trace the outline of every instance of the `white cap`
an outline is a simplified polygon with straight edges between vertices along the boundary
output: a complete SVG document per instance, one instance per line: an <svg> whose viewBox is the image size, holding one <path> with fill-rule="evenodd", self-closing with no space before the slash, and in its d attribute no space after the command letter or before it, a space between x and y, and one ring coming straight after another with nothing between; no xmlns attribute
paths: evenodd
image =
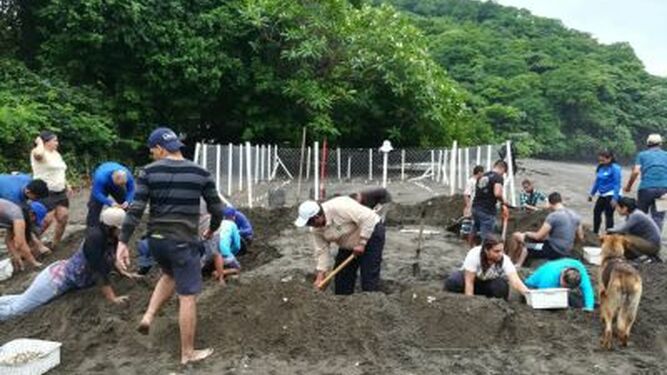
<svg viewBox="0 0 667 375"><path fill-rule="evenodd" d="M106 207L101 213L100 218L101 222L110 227L115 227L120 229L123 223L126 214L124 210L120 208L116 207Z"/></svg>
<svg viewBox="0 0 667 375"><path fill-rule="evenodd" d="M310 219L318 214L320 210L320 205L316 202L312 200L309 200L304 202L300 205L298 210L299 216L294 223L295 226L300 227L304 227Z"/></svg>
<svg viewBox="0 0 667 375"><path fill-rule="evenodd" d="M654 145L658 145L662 144L662 138L660 134L650 134L647 139L647 145L651 146Z"/></svg>
<svg viewBox="0 0 667 375"><path fill-rule="evenodd" d="M393 149L393 148L390 141L388 140L384 140L382 145L379 150L382 152L387 153L392 151Z"/></svg>

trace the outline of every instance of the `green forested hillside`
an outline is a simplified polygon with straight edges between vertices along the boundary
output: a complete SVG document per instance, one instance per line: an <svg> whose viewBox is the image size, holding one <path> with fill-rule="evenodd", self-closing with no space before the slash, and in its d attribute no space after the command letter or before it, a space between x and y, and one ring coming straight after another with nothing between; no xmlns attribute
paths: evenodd
<svg viewBox="0 0 667 375"><path fill-rule="evenodd" d="M667 127L667 79L651 76L644 71L642 64L627 43L600 45L590 35L565 28L560 21L533 16L529 12L488 2L469 0L392 0L388 2L412 15L413 22L427 35L432 56L459 83L472 95L468 101L475 114L476 120L490 125L495 132L518 139L523 153L573 157L589 155L599 148L608 147L620 154L629 154L652 132L666 133Z"/></svg>
<svg viewBox="0 0 667 375"><path fill-rule="evenodd" d="M524 155L572 156L590 154L595 148L610 147L622 154L630 154L647 133L667 129L667 80L648 75L628 45L601 46L587 35L566 29L557 21L534 17L526 12L471 0L391 0L391 4L338 0L41 0L31 1L9 0L0 3L0 170L24 168L31 140L42 127L58 130L69 155L97 160L109 156L125 161L142 154L145 135L157 124L168 124L187 135L190 143L202 138L217 142L253 141L298 144L301 127L308 127L314 140L327 135L331 143L343 146L376 146L387 137L400 146L448 145L454 139L465 145L514 138Z"/></svg>

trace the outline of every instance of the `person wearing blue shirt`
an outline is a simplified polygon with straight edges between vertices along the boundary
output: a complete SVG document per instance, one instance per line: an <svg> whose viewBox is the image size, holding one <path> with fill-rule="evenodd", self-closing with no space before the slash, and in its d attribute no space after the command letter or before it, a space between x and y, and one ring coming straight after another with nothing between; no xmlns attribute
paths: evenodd
<svg viewBox="0 0 667 375"><path fill-rule="evenodd" d="M639 209L646 213L650 213L661 232L662 231L665 212L657 210L656 203L657 199L667 194L667 152L661 149L662 142L662 138L660 134L650 134L647 139L647 150L640 152L637 157L636 161L629 180L624 190L626 193L630 193L635 180L641 175L637 198Z"/></svg>
<svg viewBox="0 0 667 375"><path fill-rule="evenodd" d="M223 285L225 276L238 273L240 269L240 264L236 258L241 249L241 238L238 227L234 221L236 210L230 207L223 209L223 219L218 233L215 237L217 240L218 250L214 255L213 259L215 267L214 277Z"/></svg>
<svg viewBox="0 0 667 375"><path fill-rule="evenodd" d="M587 311L593 311L595 300L593 287L586 269L580 261L569 258L556 260L547 262L541 266L531 275L524 282L528 288L535 289L556 288L561 287L570 289L570 307L578 308L582 307ZM580 290L583 300L583 307L580 300L571 297L578 295L572 291Z"/></svg>
<svg viewBox="0 0 667 375"><path fill-rule="evenodd" d="M620 197L621 183L621 168L616 162L613 153L609 151L603 151L598 154L598 166L596 170L596 178L588 198L590 203L595 195L599 195L595 204L594 211L594 225L593 229L594 233L598 234L601 224L602 214L604 211L605 217L606 229L614 227L614 209Z"/></svg>
<svg viewBox="0 0 667 375"><path fill-rule="evenodd" d="M47 185L43 180L37 179L32 179L31 175L23 174L0 174L0 199L4 199L20 205L25 203L29 200L34 201L38 201L47 197L49 192Z"/></svg>
<svg viewBox="0 0 667 375"><path fill-rule="evenodd" d="M128 208L130 203L134 200L135 188L134 178L128 168L116 162L104 162L97 167L92 176L92 182L91 195L88 204L88 213L86 223L88 227L94 227L99 225L99 219L101 211L104 206Z"/></svg>
<svg viewBox="0 0 667 375"><path fill-rule="evenodd" d="M237 255L242 255L246 253L248 248L252 243L253 239L253 229L250 222L246 216L241 212L230 206L223 211L223 215L227 214L230 218L236 225L241 239L241 246L239 251Z"/></svg>

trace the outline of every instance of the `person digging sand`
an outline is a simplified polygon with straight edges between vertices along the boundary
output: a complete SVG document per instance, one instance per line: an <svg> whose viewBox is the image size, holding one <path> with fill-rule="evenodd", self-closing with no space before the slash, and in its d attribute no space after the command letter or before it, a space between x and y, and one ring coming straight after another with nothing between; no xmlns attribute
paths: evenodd
<svg viewBox="0 0 667 375"><path fill-rule="evenodd" d="M552 260L568 257L570 257L576 236L582 241L584 237L583 228L581 224L581 217L575 212L565 207L562 202L562 198L559 193L555 192L548 196L549 209L552 211L546 218L544 223L537 232L515 232L512 236L512 249L510 252L510 256L515 263L517 267L522 267L524 263L527 259L538 258Z"/></svg>
<svg viewBox="0 0 667 375"><path fill-rule="evenodd" d="M56 261L40 272L35 278L31 284L23 293L15 295L7 295L0 297L0 321L26 314L62 295L69 291L88 288L96 284L100 285L102 293L109 302L115 304L122 304L127 302L127 296L117 296L110 284L108 276L114 265L114 251L116 246L121 225L126 214L122 209L114 208L108 208L102 212L99 226L87 229L85 238L80 247L69 259ZM124 276L134 279L137 275L132 274L119 270Z"/></svg>
<svg viewBox="0 0 667 375"><path fill-rule="evenodd" d="M536 269L524 282L526 286L533 289L556 288L567 288L571 290L568 294L568 303L570 308L582 308L589 312L594 310L595 294L589 275L584 265L579 260L565 258L548 262Z"/></svg>
<svg viewBox="0 0 667 375"><path fill-rule="evenodd" d="M329 247L332 242L340 246L335 261L335 266L342 264L352 253L357 257L335 277L335 293L339 295L348 295L353 294L357 275L357 269L360 269L362 290L371 292L379 289L380 272L383 248L385 241L385 228L377 213L347 196L341 196L325 202L321 204L311 200L302 203L299 207L299 215L294 224L298 227L310 226L315 249L316 265L316 278L314 283L317 288L324 279L331 263Z"/></svg>
<svg viewBox="0 0 667 375"><path fill-rule="evenodd" d="M220 225L222 217L222 203L211 174L196 164L184 158L180 150L183 145L174 132L167 128L158 128L152 132L148 140L148 146L152 156L156 161L144 167L136 180L137 186L134 202L130 205L122 230L117 249L117 261L120 269L126 271L130 263L129 250L127 244L140 221L146 206L150 204L148 227L148 245L153 257L162 270L162 274L155 288L146 311L138 327L140 333L147 335L156 314L176 291L179 301L179 322L181 345L181 365L205 359L213 353L213 349L195 350L194 345L196 326L196 296L202 291L202 283L200 249L198 227L200 216L200 199L204 198L207 210L211 216L209 227L202 236L209 240Z"/></svg>
<svg viewBox="0 0 667 375"><path fill-rule="evenodd" d="M238 227L234 221L236 212L233 208L225 208L223 215L224 218L220 226L219 233L215 235L218 250L213 253L213 261L215 268L214 276L220 283L224 285L226 276L239 273L241 267L236 257L240 253L242 246L241 238Z"/></svg>
<svg viewBox="0 0 667 375"><path fill-rule="evenodd" d="M482 245L472 248L467 254L460 270L453 273L446 280L444 290L455 293L462 293L469 296L481 295L491 298L497 298L508 299L510 286L524 296L528 289L521 280L511 260L504 252L504 244L496 234L489 234L483 240Z"/></svg>

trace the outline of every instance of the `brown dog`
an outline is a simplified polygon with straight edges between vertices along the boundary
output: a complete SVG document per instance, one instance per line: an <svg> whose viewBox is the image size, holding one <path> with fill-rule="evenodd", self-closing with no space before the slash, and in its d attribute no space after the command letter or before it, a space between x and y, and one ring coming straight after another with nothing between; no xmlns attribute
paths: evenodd
<svg viewBox="0 0 667 375"><path fill-rule="evenodd" d="M601 320L605 326L601 341L601 346L611 351L613 332L612 326L614 318L616 318L616 335L622 346L627 346L630 331L635 320L642 292L642 281L638 271L625 260L624 253L624 237L617 235L605 235L602 240L602 260L598 282L600 297L600 304Z"/></svg>

